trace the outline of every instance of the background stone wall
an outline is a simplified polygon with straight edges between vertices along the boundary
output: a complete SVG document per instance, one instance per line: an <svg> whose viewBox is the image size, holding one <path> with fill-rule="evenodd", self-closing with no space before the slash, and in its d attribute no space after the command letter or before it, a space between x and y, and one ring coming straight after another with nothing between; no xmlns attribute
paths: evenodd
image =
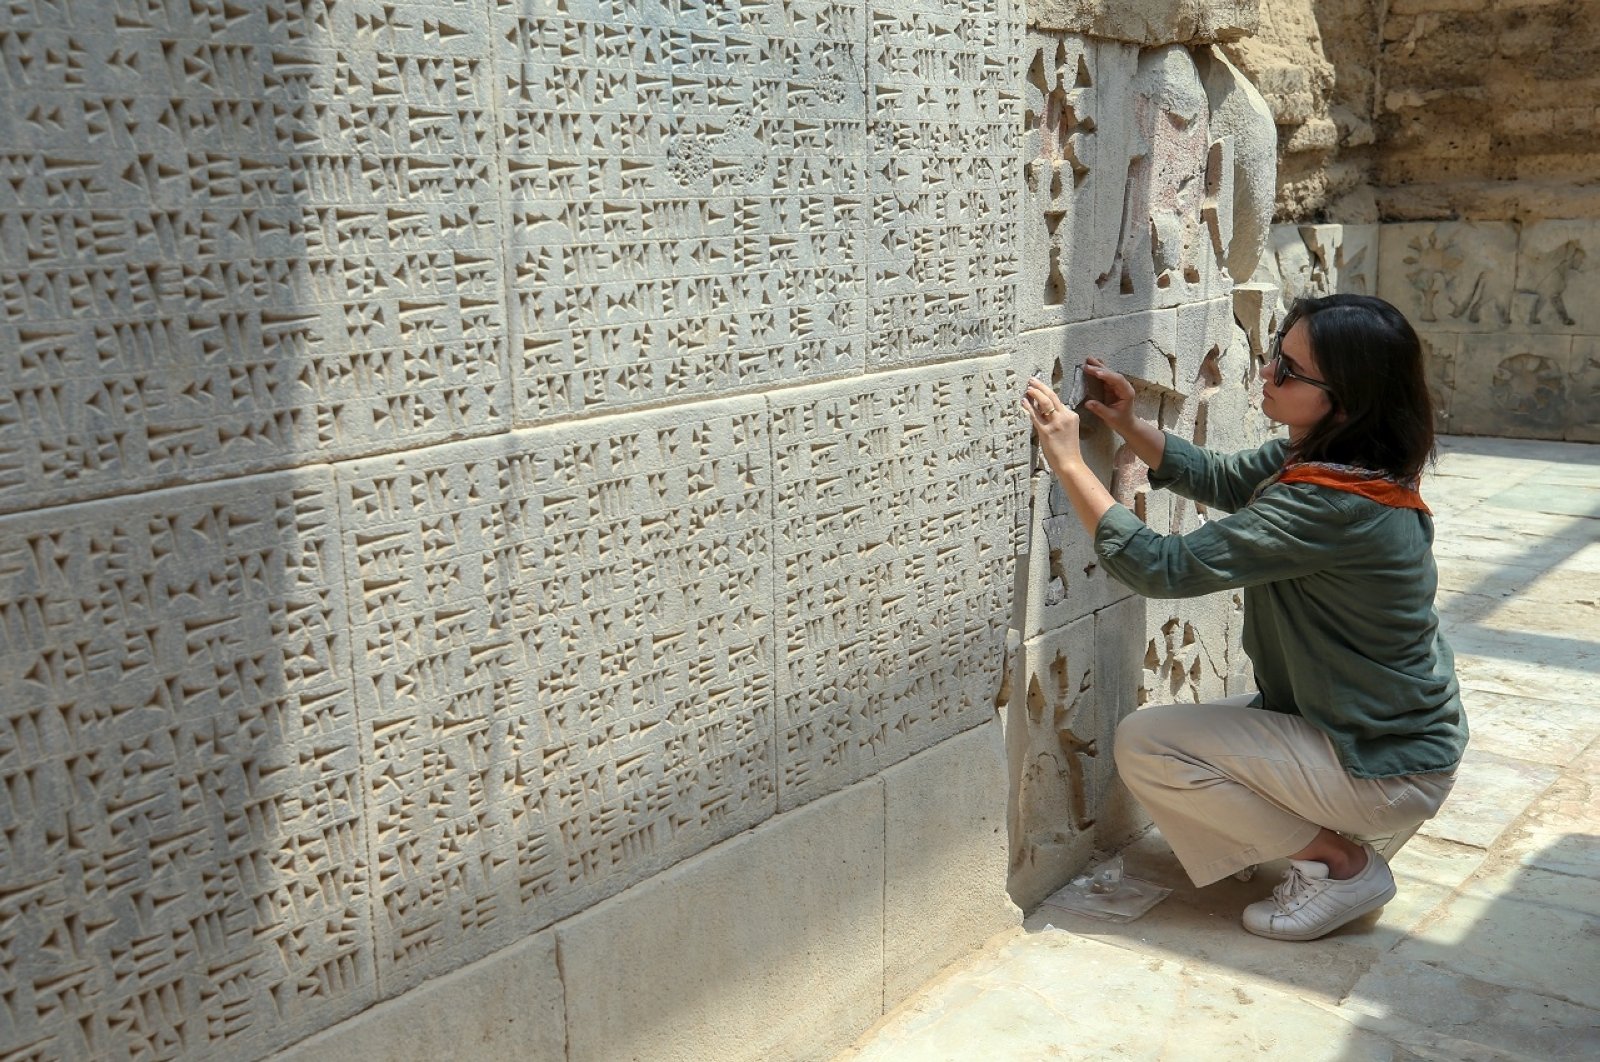
<svg viewBox="0 0 1600 1062"><path fill-rule="evenodd" d="M1600 7L1557 0L1509 4L1470 0L1280 0L1264 7L1259 34L1227 48L1260 85L1280 130L1280 171L1272 249L1257 279L1280 285L1284 296L1337 290L1379 294L1405 311L1427 344L1439 429L1448 433L1600 441L1600 362L1596 358L1596 322L1590 319L1600 194L1594 136L1600 81Z"/></svg>
<svg viewBox="0 0 1600 1062"><path fill-rule="evenodd" d="M1091 4L1034 24L1013 1L670 3L62 0L6 7L0 27L0 682L0 1056L31 1059L328 1057L813 1058L853 1035L942 965L1016 918L1010 899L1029 903L1081 867L1093 845L1137 826L1112 784L1109 728L1138 702L1216 693L1242 682L1236 601L1149 606L1108 583L1030 448L1016 396L1032 370L1069 389L1080 357L1096 352L1137 380L1148 416L1218 446L1259 438L1256 366L1277 297L1247 279L1266 237L1271 132L1254 92L1208 44L1246 31L1254 5L1175 5L1128 30ZM1087 445L1119 495L1158 528L1188 528L1205 515L1148 491L1142 468L1093 427Z"/></svg>

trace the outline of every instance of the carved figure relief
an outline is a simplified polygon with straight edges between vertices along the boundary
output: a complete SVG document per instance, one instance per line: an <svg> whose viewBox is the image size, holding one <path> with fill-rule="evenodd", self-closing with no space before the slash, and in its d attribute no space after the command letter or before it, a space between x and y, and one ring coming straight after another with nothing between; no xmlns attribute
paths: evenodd
<svg viewBox="0 0 1600 1062"><path fill-rule="evenodd" d="M1155 305L1175 305L1180 293L1203 294L1204 277L1220 267L1219 251L1209 233L1203 211L1207 201L1221 195L1221 159L1213 156L1208 130L1209 104L1189 54L1179 46L1142 52L1130 87L1131 123L1128 145L1129 156L1119 231L1110 249L1112 258L1096 280L1100 288L1120 296L1152 291L1170 293L1170 298L1155 297Z"/></svg>
<svg viewBox="0 0 1600 1062"><path fill-rule="evenodd" d="M1577 323L1568 313L1564 298L1571 275L1583 269L1586 254L1578 239L1567 241L1553 251L1520 263L1519 271L1523 274L1513 292L1526 307L1527 323L1536 325L1546 323L1544 315L1553 314L1556 321L1565 326L1573 326Z"/></svg>
<svg viewBox="0 0 1600 1062"><path fill-rule="evenodd" d="M1492 263L1471 262L1452 240L1447 240L1441 247L1437 234L1430 232L1412 238L1408 245L1410 252L1402 261L1411 268L1406 275L1420 300L1419 322L1424 324L1441 321L1441 315L1475 324L1505 324L1508 320L1506 308L1488 294L1488 278Z"/></svg>
<svg viewBox="0 0 1600 1062"><path fill-rule="evenodd" d="M1494 373L1491 390L1493 402L1498 409L1517 418L1545 424L1560 424L1564 416L1566 375L1564 368L1550 357L1531 353L1521 353L1502 360Z"/></svg>

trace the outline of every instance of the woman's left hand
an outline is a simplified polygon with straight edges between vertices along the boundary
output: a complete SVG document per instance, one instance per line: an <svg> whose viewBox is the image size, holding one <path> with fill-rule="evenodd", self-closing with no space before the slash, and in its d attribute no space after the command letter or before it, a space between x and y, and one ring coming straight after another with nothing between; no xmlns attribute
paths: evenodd
<svg viewBox="0 0 1600 1062"><path fill-rule="evenodd" d="M1030 378L1022 405L1032 419L1042 452L1048 465L1056 471L1082 463L1079 435L1079 415L1062 403L1046 384L1036 378Z"/></svg>

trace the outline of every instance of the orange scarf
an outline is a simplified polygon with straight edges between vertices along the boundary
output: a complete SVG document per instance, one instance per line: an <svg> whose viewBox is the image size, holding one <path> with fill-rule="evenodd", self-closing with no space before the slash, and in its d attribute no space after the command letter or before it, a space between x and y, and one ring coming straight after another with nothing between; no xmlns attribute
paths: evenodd
<svg viewBox="0 0 1600 1062"><path fill-rule="evenodd" d="M1257 496L1268 487L1276 483L1308 483L1362 496L1389 507L1415 509L1431 516L1431 511L1422 498L1415 483L1405 484L1383 474L1349 466L1312 462L1290 463L1277 474L1263 483L1256 491Z"/></svg>

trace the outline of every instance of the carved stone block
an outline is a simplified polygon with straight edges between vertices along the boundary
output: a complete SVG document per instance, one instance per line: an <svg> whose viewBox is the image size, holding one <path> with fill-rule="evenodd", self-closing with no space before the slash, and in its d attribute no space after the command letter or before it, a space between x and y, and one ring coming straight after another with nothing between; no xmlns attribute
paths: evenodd
<svg viewBox="0 0 1600 1062"><path fill-rule="evenodd" d="M1024 495L1026 435L1016 403L1023 389L1017 375L995 358L778 392L770 396L774 489L780 807L789 808L858 780L988 718L999 690Z"/></svg>
<svg viewBox="0 0 1600 1062"><path fill-rule="evenodd" d="M1440 223L1383 224L1379 239L1378 294L1401 310L1419 332L1497 333L1508 330L1517 263L1517 228L1509 223Z"/></svg>
<svg viewBox="0 0 1600 1062"><path fill-rule="evenodd" d="M869 368L903 366L1002 351L1017 328L1021 175L1016 162L1024 107L1013 62L1020 25L1015 0L896 0L867 4L867 170L871 209L863 227L834 221L844 229L858 228L868 267Z"/></svg>
<svg viewBox="0 0 1600 1062"><path fill-rule="evenodd" d="M1285 314L1300 297L1314 297L1337 293L1377 295L1378 289L1379 225L1295 225L1285 224L1272 226L1267 253L1259 265L1255 277L1280 287L1279 315Z"/></svg>
<svg viewBox="0 0 1600 1062"><path fill-rule="evenodd" d="M1087 859L1093 847L1097 800L1104 777L1109 775L1116 706L1104 702L1095 687L1095 618L1087 615L1068 626L1052 630L1026 642L1020 662L1020 680L1009 703L1007 745L1012 777L1010 895L1026 910L1055 889Z"/></svg>
<svg viewBox="0 0 1600 1062"><path fill-rule="evenodd" d="M344 555L351 596L370 847L375 861L377 962L386 995L463 963L617 891L772 814L777 804L772 709L771 428L759 398L525 432L353 463L339 470Z"/></svg>
<svg viewBox="0 0 1600 1062"><path fill-rule="evenodd" d="M1101 317L1177 305L1226 294L1232 284L1225 267L1226 246L1215 226L1220 202L1233 200L1232 161L1209 134L1210 104L1190 53L1178 46L1144 51L1100 42L1096 67L1101 98L1121 100L1121 106L1103 109L1099 138L1101 175L1095 195L1094 222L1095 315Z"/></svg>
<svg viewBox="0 0 1600 1062"><path fill-rule="evenodd" d="M874 229L867 180L865 13L859 5L821 4L798 11L652 8L648 15L587 2L538 14L505 4L492 15L508 204L506 267L512 310L510 326L516 421L525 425L860 370L866 359L868 233Z"/></svg>
<svg viewBox="0 0 1600 1062"><path fill-rule="evenodd" d="M1018 302L1020 326L1025 329L1085 320L1093 315L1095 284L1095 206L1101 184L1123 177L1120 157L1102 174L1101 165L1107 155L1100 123L1102 102L1096 72L1101 43L1068 34L1035 32L1027 35L1024 56L1024 131L1021 156L1025 186L1022 224L1023 256Z"/></svg>
<svg viewBox="0 0 1600 1062"><path fill-rule="evenodd" d="M0 519L0 949L5 965L5 1043L43 1058L256 1058L367 1006L376 996L362 782L341 563L330 475L326 469L163 491Z"/></svg>
<svg viewBox="0 0 1600 1062"><path fill-rule="evenodd" d="M1236 284L1249 282L1265 249L1271 225L1276 187L1277 165L1277 131L1270 108L1256 87L1226 56L1220 48L1212 47L1196 51L1196 62L1210 105L1210 136L1231 141L1232 200L1219 200L1219 208L1227 211L1216 227L1225 242L1228 273Z"/></svg>
<svg viewBox="0 0 1600 1062"><path fill-rule="evenodd" d="M1571 441L1600 442L1600 338L1589 336L1574 337L1568 386L1568 414L1564 438Z"/></svg>
<svg viewBox="0 0 1600 1062"><path fill-rule="evenodd" d="M152 2L132 11L100 4L66 14L57 4L15 5L6 15L8 70L0 107L0 353L0 512L295 465L493 431L506 425L504 300L487 20L482 4L444 3L421 8L372 4L174 5Z"/></svg>
<svg viewBox="0 0 1600 1062"><path fill-rule="evenodd" d="M1231 612L1242 612L1242 597L1236 593L1218 593L1201 598L1147 601L1143 669L1135 706L1216 700L1226 695L1229 678L1235 671L1235 662L1229 660L1228 652Z"/></svg>
<svg viewBox="0 0 1600 1062"><path fill-rule="evenodd" d="M1457 382L1450 408L1452 433L1527 438L1562 439L1572 414L1571 401L1573 338L1566 336L1501 334L1461 336L1456 371Z"/></svg>
<svg viewBox="0 0 1600 1062"><path fill-rule="evenodd" d="M1600 220L1562 220L1531 223L1521 229L1516 268L1516 276L1510 302L1512 330L1534 333L1600 335Z"/></svg>

